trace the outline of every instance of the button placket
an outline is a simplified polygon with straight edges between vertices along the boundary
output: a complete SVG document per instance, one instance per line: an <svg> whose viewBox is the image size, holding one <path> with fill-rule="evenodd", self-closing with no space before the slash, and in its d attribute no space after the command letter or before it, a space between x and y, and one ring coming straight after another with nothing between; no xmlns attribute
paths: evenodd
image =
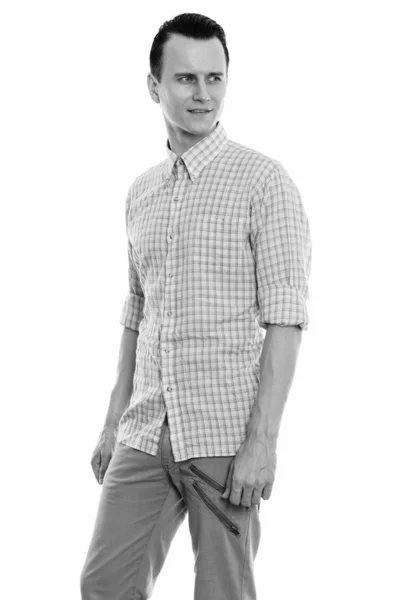
<svg viewBox="0 0 400 600"><path fill-rule="evenodd" d="M172 267L168 264L171 260L174 264L173 246L175 235L175 225L178 221L179 214L172 210L171 217L172 228L168 227L167 239L168 245L168 251L166 261L166 268L165 305L167 307L172 305L172 298L174 297L172 285L173 281L173 272ZM184 168L182 160L177 162L174 167L174 178L167 176L165 180L166 187L169 188L167 193L171 192L173 204L173 208L179 209L179 186L182 179L181 172ZM161 343L163 343L162 337L166 332L170 332L171 317L175 314L170 307L165 314L166 324L161 325ZM162 354L167 357L174 349L170 347L165 347ZM173 386L169 384L166 388L168 392L172 392ZM168 377L169 373L167 373L167 380L171 380L172 376ZM169 340L167 334L166 345Z"/></svg>

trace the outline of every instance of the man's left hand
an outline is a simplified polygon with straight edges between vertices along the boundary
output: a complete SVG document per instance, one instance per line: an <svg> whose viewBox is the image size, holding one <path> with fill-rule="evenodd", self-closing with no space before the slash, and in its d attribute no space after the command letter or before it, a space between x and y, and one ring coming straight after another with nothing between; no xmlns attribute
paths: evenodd
<svg viewBox="0 0 400 600"><path fill-rule="evenodd" d="M269 499L275 477L276 464L277 460L276 451L276 442L271 442L265 439L253 438L250 437L245 440L240 447L230 465L226 483L226 489L220 498L229 499L232 504L250 509L252 504L259 504L261 499Z"/></svg>

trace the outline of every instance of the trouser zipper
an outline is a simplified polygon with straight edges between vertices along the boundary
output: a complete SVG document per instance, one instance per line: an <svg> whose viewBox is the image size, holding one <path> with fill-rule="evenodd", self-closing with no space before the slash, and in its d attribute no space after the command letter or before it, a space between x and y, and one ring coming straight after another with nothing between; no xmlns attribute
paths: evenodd
<svg viewBox="0 0 400 600"><path fill-rule="evenodd" d="M218 491L223 492L225 491L225 487L219 483L215 481L206 474L202 472L199 468L192 464L191 466L190 464L190 470L195 473L212 487Z"/></svg>
<svg viewBox="0 0 400 600"><path fill-rule="evenodd" d="M225 515L208 497L202 489L197 482L195 482L192 484L197 493L203 501L210 509L220 521L224 524L226 528L236 536L240 537L240 532L237 526L231 521Z"/></svg>

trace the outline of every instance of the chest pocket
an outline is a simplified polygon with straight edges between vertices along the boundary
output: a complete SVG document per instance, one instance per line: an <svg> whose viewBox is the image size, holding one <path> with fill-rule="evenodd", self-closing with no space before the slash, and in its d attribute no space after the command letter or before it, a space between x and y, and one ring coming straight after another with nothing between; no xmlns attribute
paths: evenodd
<svg viewBox="0 0 400 600"><path fill-rule="evenodd" d="M223 217L215 215L206 216L199 222L193 224L191 245L193 253L192 258L194 264L204 270L222 274L238 270L244 265L246 248L246 222L245 218L231 215Z"/></svg>

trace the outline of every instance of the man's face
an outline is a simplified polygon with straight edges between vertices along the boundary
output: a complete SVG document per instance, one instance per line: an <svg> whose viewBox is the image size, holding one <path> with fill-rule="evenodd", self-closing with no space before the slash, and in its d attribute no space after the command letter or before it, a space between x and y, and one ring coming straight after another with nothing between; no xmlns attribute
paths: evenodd
<svg viewBox="0 0 400 600"><path fill-rule="evenodd" d="M150 91L156 89L167 126L173 130L181 129L193 135L203 137L213 130L222 113L227 86L226 65L224 50L219 39L200 40L186 37L175 33L165 44L163 50L163 66L161 82L155 86L150 74L148 80ZM211 111L206 113L192 113L190 109L206 109ZM157 101L156 96L151 96Z"/></svg>

